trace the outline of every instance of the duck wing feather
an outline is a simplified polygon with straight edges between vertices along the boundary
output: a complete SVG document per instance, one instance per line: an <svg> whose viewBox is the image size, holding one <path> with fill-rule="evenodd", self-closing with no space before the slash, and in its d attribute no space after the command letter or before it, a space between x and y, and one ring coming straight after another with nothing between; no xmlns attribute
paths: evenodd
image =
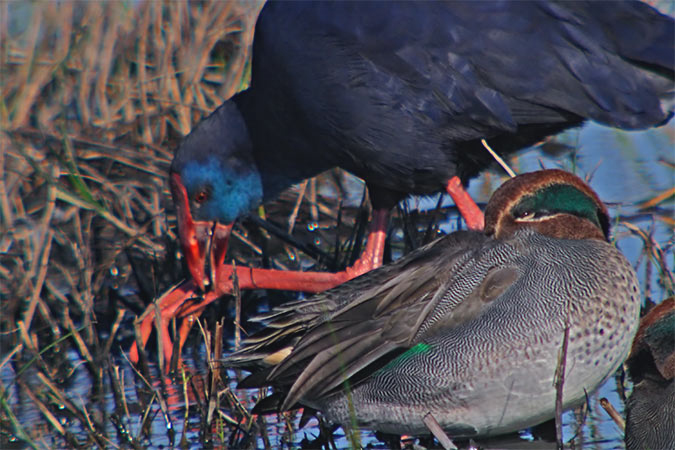
<svg viewBox="0 0 675 450"><path fill-rule="evenodd" d="M258 319L266 322L269 328L246 341L247 347L225 359L230 363L258 363L266 357L265 352L284 350L284 358L263 376L255 379L259 385L271 384L288 392L280 409L288 409L305 399L320 398L346 385L357 383L427 337L445 328L460 325L478 315L485 304L500 296L518 277L517 271L509 265L496 267L478 275L472 275L479 253L499 244L478 232L460 231L435 241L396 262L307 300L287 304Z"/></svg>

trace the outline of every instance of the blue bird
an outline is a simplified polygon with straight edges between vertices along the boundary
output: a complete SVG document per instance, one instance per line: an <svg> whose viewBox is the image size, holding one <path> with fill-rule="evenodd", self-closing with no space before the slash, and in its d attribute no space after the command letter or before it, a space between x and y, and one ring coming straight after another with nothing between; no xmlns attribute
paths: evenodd
<svg viewBox="0 0 675 450"><path fill-rule="evenodd" d="M673 19L640 2L460 1L438 2L267 2L257 21L253 46L251 87L225 102L189 134L175 152L170 178L185 258L197 286L218 285L204 268L207 258L216 266L223 262L231 225L236 219L293 184L336 166L365 179L376 214L365 257L347 277L336 275L336 284L380 265L388 210L408 194L431 194L445 189L455 195L460 211L468 205L461 201L461 186L493 162L480 143L484 138L504 156L589 119L622 129L643 129L665 123L672 113L664 101L672 94L675 47ZM471 219L470 228L482 229L481 211L473 210L463 214ZM313 290L310 273L305 283L299 282L296 290Z"/></svg>
<svg viewBox="0 0 675 450"><path fill-rule="evenodd" d="M549 136L589 120L624 129L642 129L660 125L671 118L675 56L674 19L639 1L526 1L370 2L269 2L262 8L254 33L251 88L232 97L196 126L177 149L170 171L170 184L177 212L179 237L194 284L187 283L184 292L209 291L202 304L187 308L195 314L222 293L231 293L233 266L223 264L232 223L256 206L275 197L292 184L336 166L365 179L374 210L369 237L362 257L351 267L335 274L236 268L239 287L319 292L355 277L381 264L389 209L408 194L429 194L444 190L450 193L470 228L481 229L484 217L461 187L493 161L480 142L484 138L503 156L537 143ZM189 313L179 305L178 293L160 302L162 321ZM153 321L147 316L142 326L144 340L148 337Z"/></svg>

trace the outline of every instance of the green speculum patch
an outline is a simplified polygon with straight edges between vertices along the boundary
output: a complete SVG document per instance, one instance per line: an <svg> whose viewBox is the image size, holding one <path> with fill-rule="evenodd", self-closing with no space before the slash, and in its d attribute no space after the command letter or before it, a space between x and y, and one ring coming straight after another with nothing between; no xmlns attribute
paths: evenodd
<svg viewBox="0 0 675 450"><path fill-rule="evenodd" d="M385 365L379 370L386 371L391 369L401 364L408 359L418 354L426 353L432 349L432 345L422 342L420 342L414 346L399 355Z"/></svg>
<svg viewBox="0 0 675 450"><path fill-rule="evenodd" d="M598 213L598 206L594 200L586 194L573 186L565 184L557 184L549 186L538 191L531 195L524 197L516 206L511 209L511 214L517 218L528 212L534 213L534 217L543 217L561 213L565 213L588 219L602 229L603 229Z"/></svg>

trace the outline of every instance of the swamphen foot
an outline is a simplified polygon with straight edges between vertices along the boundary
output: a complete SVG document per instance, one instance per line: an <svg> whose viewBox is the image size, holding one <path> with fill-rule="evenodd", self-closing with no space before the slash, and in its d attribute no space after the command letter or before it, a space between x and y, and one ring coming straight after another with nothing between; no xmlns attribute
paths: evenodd
<svg viewBox="0 0 675 450"><path fill-rule="evenodd" d="M205 291L207 281L218 292L228 283L215 277L224 259L229 228L241 215L274 198L288 186L337 166L366 181L376 210L392 205L409 194L431 195L444 187L452 193L448 180L456 175L467 182L493 162L480 143L486 139L505 156L588 120L623 129L644 129L665 124L672 116L673 19L640 2L392 2L386 9L370 2L269 2L263 7L257 22L252 52L251 87L235 95L195 127L176 150L170 176L181 241L194 281ZM470 228L480 228L479 214L466 215ZM352 276L348 273L333 275L333 285ZM368 263L357 263L354 275L368 268ZM401 22L413 33L401 33ZM311 289L305 283L297 289Z"/></svg>
<svg viewBox="0 0 675 450"><path fill-rule="evenodd" d="M382 265L389 211L385 209L374 210L366 246L360 258L351 266L337 273L285 271L270 269L240 267L236 268L238 289L268 289L297 291L313 293L324 291L370 271ZM192 280L186 281L164 295L154 304L149 306L139 319L142 344L146 344L152 330L155 319L155 311L159 311L164 355L167 362L171 360L173 345L168 332L168 324L173 317L184 319L179 328L179 350L182 348L195 318L211 303L223 295L232 293L233 287L233 266L226 264L219 264L212 275L212 279L217 280L214 289L202 296ZM463 187L458 177L453 177L447 184L447 192L453 199L469 228L478 230L483 228L484 219L481 211ZM138 351L134 342L130 354L130 359L135 363L138 359ZM201 299L195 302L188 302L189 298Z"/></svg>

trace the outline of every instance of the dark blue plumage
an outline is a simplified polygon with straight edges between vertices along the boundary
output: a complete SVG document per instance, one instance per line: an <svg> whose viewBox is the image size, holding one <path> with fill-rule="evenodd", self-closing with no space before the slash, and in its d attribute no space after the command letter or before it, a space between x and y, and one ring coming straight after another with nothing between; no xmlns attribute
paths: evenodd
<svg viewBox="0 0 675 450"><path fill-rule="evenodd" d="M366 180L375 208L389 208L408 193L425 194L441 191L454 175L466 182L492 161L479 142L484 138L501 154L508 154L589 119L623 129L640 129L663 124L672 113L663 103L673 93L674 35L673 19L640 2L453 1L449 2L267 2L259 17L254 38L251 87L230 99L196 127L178 149L171 168L175 201L183 216L198 222L230 223L262 201L272 199L290 185L337 165ZM191 266L202 263L187 250L189 227L180 218L181 238Z"/></svg>

